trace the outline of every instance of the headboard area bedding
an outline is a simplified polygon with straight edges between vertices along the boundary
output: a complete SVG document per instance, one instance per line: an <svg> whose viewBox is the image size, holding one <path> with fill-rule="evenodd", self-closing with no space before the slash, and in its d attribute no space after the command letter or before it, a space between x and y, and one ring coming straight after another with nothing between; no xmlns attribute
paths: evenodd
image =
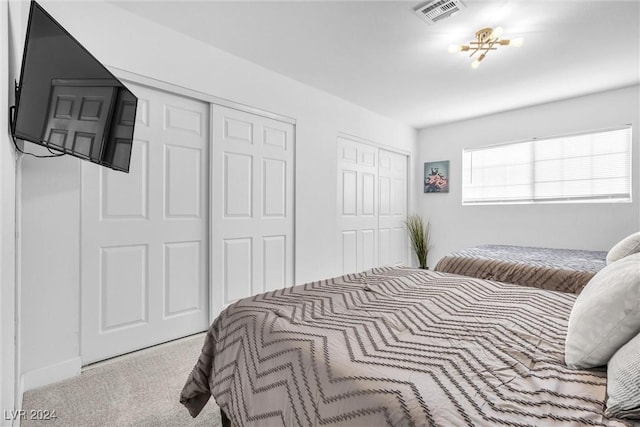
<svg viewBox="0 0 640 427"><path fill-rule="evenodd" d="M454 252L442 258L436 265L435 270L443 272L540 288L578 294L594 275L606 265L607 252L503 245L481 245Z"/></svg>
<svg viewBox="0 0 640 427"><path fill-rule="evenodd" d="M225 309L207 332L203 350L182 392L181 401L195 417L212 395L234 426L501 426L613 426L634 425L629 421L604 416L607 380L605 367L574 371L565 365L565 342L568 320L577 295L425 270L396 267L374 270L272 291L241 300Z"/></svg>

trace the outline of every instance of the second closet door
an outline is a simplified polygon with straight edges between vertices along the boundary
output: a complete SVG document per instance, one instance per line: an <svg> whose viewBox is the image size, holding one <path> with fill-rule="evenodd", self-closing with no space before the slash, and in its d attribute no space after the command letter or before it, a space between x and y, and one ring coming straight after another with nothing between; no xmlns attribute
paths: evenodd
<svg viewBox="0 0 640 427"><path fill-rule="evenodd" d="M338 224L339 228L338 245L342 273L346 274L364 271L379 266L405 264L407 260L407 243L404 222L406 217L407 193L407 156L381 149L371 145L345 138L338 137Z"/></svg>
<svg viewBox="0 0 640 427"><path fill-rule="evenodd" d="M223 308L239 299L269 290L294 285L293 265L294 191L293 181L294 161L294 125L229 108L213 105L212 110L213 136L213 158L211 190L213 221L212 255L213 281L212 317L216 316Z"/></svg>
<svg viewBox="0 0 640 427"><path fill-rule="evenodd" d="M379 149L379 173L378 177L379 187L379 228L378 232L379 250L379 265L395 265L406 264L408 259L408 244L406 228L404 224L407 214L407 156L386 150Z"/></svg>

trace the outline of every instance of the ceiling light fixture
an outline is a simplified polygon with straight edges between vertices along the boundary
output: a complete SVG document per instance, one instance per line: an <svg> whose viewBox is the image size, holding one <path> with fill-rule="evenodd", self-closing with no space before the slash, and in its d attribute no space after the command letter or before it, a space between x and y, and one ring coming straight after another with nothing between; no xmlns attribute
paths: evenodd
<svg viewBox="0 0 640 427"><path fill-rule="evenodd" d="M471 50L470 57L477 53L480 53L479 57L472 62L471 67L475 69L477 68L490 50L497 50L498 46L510 46L519 47L523 45L523 38L509 39L500 39L503 32L502 27L496 27L495 29L489 28L484 28L476 32L476 40L471 42L467 45L453 45L449 47L449 52L467 52Z"/></svg>

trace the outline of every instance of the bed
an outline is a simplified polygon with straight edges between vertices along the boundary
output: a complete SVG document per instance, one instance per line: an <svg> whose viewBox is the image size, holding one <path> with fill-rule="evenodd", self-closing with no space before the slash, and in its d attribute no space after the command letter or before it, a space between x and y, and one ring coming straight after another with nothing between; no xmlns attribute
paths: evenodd
<svg viewBox="0 0 640 427"><path fill-rule="evenodd" d="M578 294L593 276L606 265L606 252L503 245L481 245L454 252L442 258L436 265L435 270L438 271L528 286L574 293Z"/></svg>
<svg viewBox="0 0 640 427"><path fill-rule="evenodd" d="M567 321L577 295L431 271L400 267L388 267L264 293L235 303L222 312L206 334L203 350L181 393L181 401L195 417L212 396L234 426L351 426L500 425L521 426L623 426L633 423L604 416L607 382L605 369L571 370L563 362Z"/></svg>

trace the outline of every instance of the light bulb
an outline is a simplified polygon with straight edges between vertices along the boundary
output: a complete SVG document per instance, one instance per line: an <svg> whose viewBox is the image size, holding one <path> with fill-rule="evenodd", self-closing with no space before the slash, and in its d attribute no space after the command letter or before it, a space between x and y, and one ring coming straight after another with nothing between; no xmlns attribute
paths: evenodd
<svg viewBox="0 0 640 427"><path fill-rule="evenodd" d="M476 59L476 60L472 62L471 66L473 69L477 69L479 67L480 63L480 61Z"/></svg>
<svg viewBox="0 0 640 427"><path fill-rule="evenodd" d="M501 27L495 27L497 28L493 29L491 36L491 38L499 38L503 33L503 28Z"/></svg>
<svg viewBox="0 0 640 427"><path fill-rule="evenodd" d="M453 53L460 52L462 50L462 46L456 45L450 45L448 49L449 51L449 52Z"/></svg>
<svg viewBox="0 0 640 427"><path fill-rule="evenodd" d="M522 37L521 37L510 40L509 46L510 45L511 46L517 47L521 47L523 45L524 41L524 40Z"/></svg>

